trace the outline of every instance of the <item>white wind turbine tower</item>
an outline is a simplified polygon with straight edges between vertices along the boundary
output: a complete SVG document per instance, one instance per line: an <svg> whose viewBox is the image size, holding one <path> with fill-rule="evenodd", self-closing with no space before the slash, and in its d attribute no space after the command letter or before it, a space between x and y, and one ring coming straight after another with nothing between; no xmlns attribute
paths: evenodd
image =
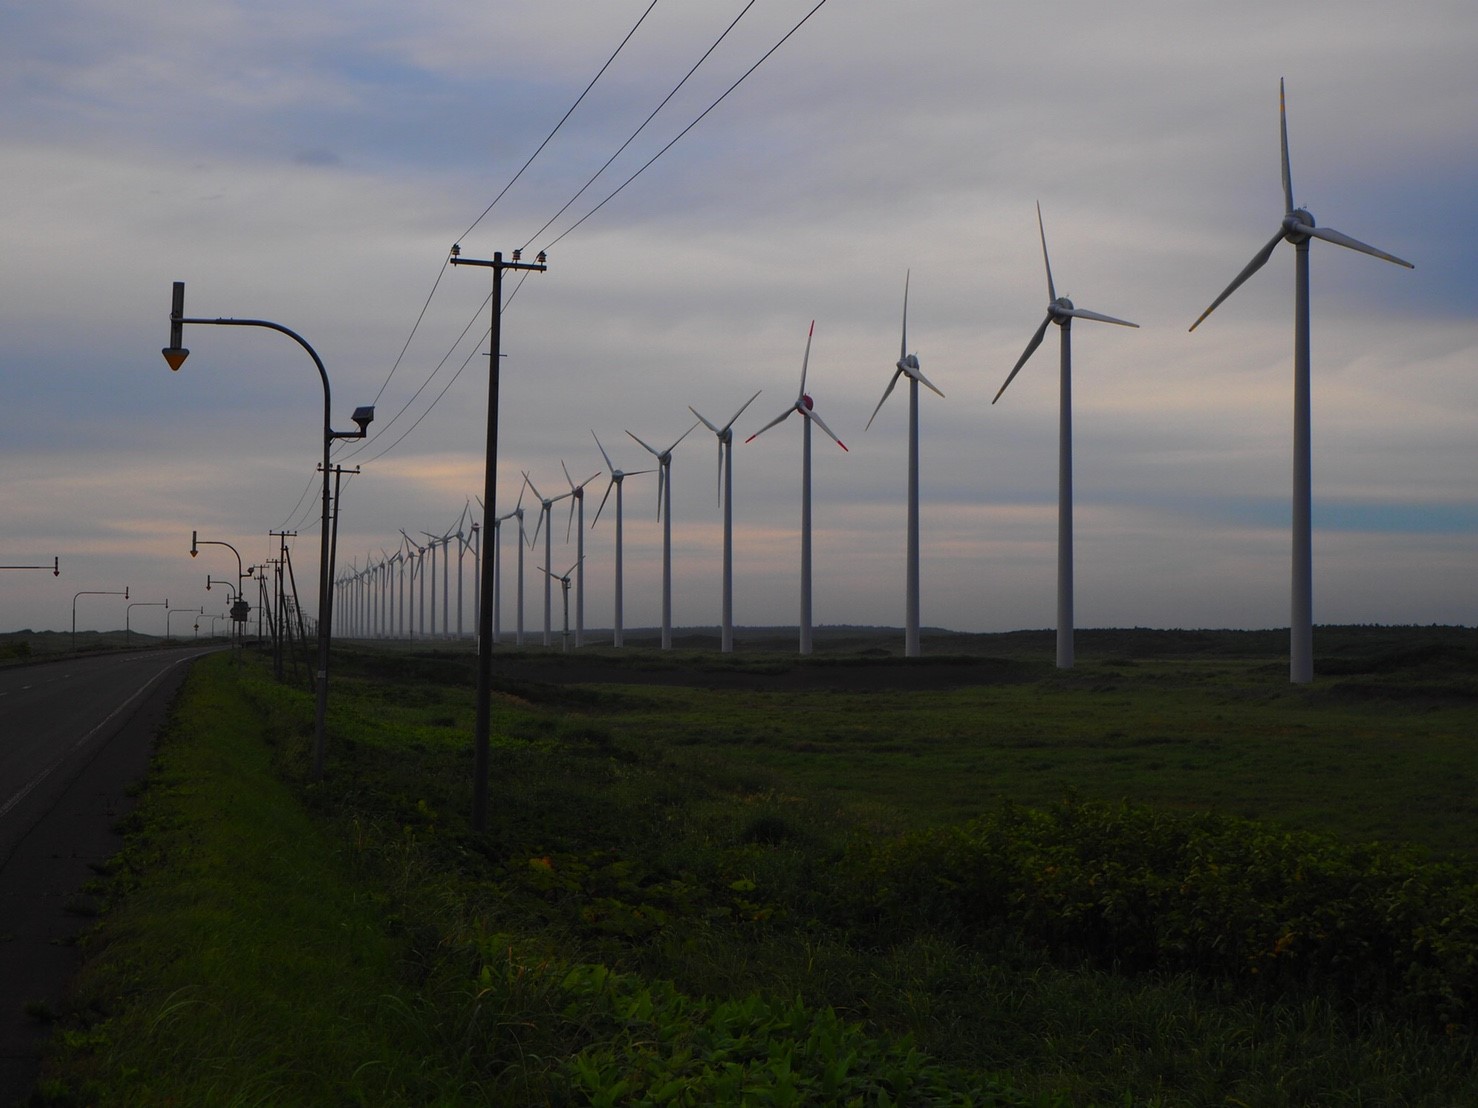
<svg viewBox="0 0 1478 1108"><path fill-rule="evenodd" d="M1047 314L993 400L994 404L1043 340L1048 324L1058 324L1060 337L1059 461L1056 665L1060 668L1072 668L1074 661L1073 624L1073 517L1072 473L1071 366L1071 322L1078 318L1137 328L1137 324L1076 307L1069 298L1057 296L1051 272L1039 202L1037 210L1049 296Z"/></svg>
<svg viewBox="0 0 1478 1108"><path fill-rule="evenodd" d="M584 500L585 486L601 474L599 470L577 485L572 479L565 463L561 459L561 465L570 488L571 510L567 528L567 542L578 513L577 558L574 568L576 575L576 628L575 647L583 647L584 613L584 568Z"/></svg>
<svg viewBox="0 0 1478 1108"><path fill-rule="evenodd" d="M760 390L750 397L721 429L690 405L690 410L709 429L716 434L718 442L718 495L723 508L722 609L721 652L733 652L732 588L732 468L733 424L743 412L760 394Z"/></svg>
<svg viewBox="0 0 1478 1108"><path fill-rule="evenodd" d="M671 526L670 509L671 491L670 468L672 451L699 423L694 423L665 450L659 452L628 430L627 434L657 458L659 482L658 493L658 514L663 523L663 571L661 649L666 650L671 648Z"/></svg>
<svg viewBox="0 0 1478 1108"><path fill-rule="evenodd" d="M908 510L907 527L905 655L912 658L920 655L920 586L918 449L918 387L921 383L942 397L943 393L922 374L918 357L907 353L907 314L909 277L906 273L900 354L893 376L865 428L869 428L901 376L909 378Z"/></svg>
<svg viewBox="0 0 1478 1108"><path fill-rule="evenodd" d="M494 643L501 641L500 604L502 585L501 556L501 523L511 518L516 518L518 522L518 555L516 581L516 632L515 645L524 646L524 596L525 592L524 571L524 551L526 543L523 511L521 503L524 490L521 485L516 506L514 510L494 520L495 531L493 552L495 585L494 598Z"/></svg>
<svg viewBox="0 0 1478 1108"><path fill-rule="evenodd" d="M616 523L613 646L618 647L623 646L623 485L625 477L654 472L650 470L623 471L615 467L600 441L591 430L611 475L611 479L592 523L592 530L597 522L613 488L616 493Z"/></svg>
<svg viewBox="0 0 1478 1108"><path fill-rule="evenodd" d="M805 391L808 361L814 329L814 319L810 326L803 362L800 389L796 400L782 413L744 441L749 442L798 411L803 417L802 504L801 531L801 581L799 627L799 652L806 655L812 653L812 591L811 426L813 421L845 451L846 447L814 410L813 400Z"/></svg>
<svg viewBox="0 0 1478 1108"><path fill-rule="evenodd" d="M1280 78L1280 124L1282 181L1285 210L1279 230L1190 327L1192 332L1208 315L1269 260L1280 240L1295 245L1294 429L1293 463L1290 658L1290 683L1307 683L1313 680L1312 626L1311 455L1310 319L1309 300L1309 239L1318 238L1412 269L1413 264L1331 229L1317 226L1311 212L1294 206L1287 133L1284 85Z"/></svg>
<svg viewBox="0 0 1478 1108"><path fill-rule="evenodd" d="M530 541L531 546L536 543L540 528L544 526L546 543L544 570L549 571L552 567L552 504L571 495L568 491L546 499L538 490L525 470L523 477L529 488L541 502L540 516L536 522L536 529ZM552 591L551 578L546 576L544 587L544 608L543 645L547 647L552 645Z"/></svg>
<svg viewBox="0 0 1478 1108"><path fill-rule="evenodd" d="M420 592L418 600L413 586L410 606L414 609L411 621L411 631L407 638L425 637L425 560L426 548L419 545L402 528L401 533L407 546L414 551L415 564L412 569L412 586L419 576ZM418 629L415 612L419 612L419 627Z"/></svg>

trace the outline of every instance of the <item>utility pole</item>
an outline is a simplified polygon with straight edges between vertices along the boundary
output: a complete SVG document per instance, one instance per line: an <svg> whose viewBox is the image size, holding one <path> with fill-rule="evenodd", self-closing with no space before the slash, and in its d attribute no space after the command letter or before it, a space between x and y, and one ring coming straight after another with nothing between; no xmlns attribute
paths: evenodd
<svg viewBox="0 0 1478 1108"><path fill-rule="evenodd" d="M519 249L513 252L511 260L505 261L501 252L495 252L491 260L461 259L459 245L453 245L450 264L490 267L494 273L491 306L487 435L482 531L486 535L496 518L497 445L499 402L499 361L501 354L502 273L508 269L543 272L547 269L545 252L540 251L535 263L523 263ZM483 558L480 570L476 712L474 738L474 767L472 825L474 833L484 833L487 828L492 652L492 601L491 560Z"/></svg>
<svg viewBox="0 0 1478 1108"><path fill-rule="evenodd" d="M283 651L284 639L288 632L284 602L285 592L283 585L283 569L286 558L287 539L297 537L297 531L269 531L269 536L279 539L278 559L274 562L274 608L278 618L273 622L274 664L274 678L280 684L283 679Z"/></svg>

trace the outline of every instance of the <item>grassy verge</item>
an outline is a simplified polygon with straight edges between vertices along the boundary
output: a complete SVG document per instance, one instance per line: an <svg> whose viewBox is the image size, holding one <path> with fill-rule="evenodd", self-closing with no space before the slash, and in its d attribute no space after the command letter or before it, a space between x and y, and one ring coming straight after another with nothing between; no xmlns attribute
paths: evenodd
<svg viewBox="0 0 1478 1108"><path fill-rule="evenodd" d="M1399 673L1366 695L1325 682L1292 702L1255 673L1267 660L1088 664L1073 676L914 697L878 689L800 697L751 691L523 683L498 698L490 834L474 839L466 828L471 700L469 659L346 657L336 676L328 781L305 783L312 705L305 693L272 685L261 670L205 665L192 678L113 887L124 895L99 927L74 1019L59 1043L50 1095L93 1103L1128 1104L1478 1104L1471 1025L1442 1028L1339 992L1322 977L1251 989L1237 974L1203 975L1151 958L1134 974L1090 942L1044 945L1041 928L999 922L1050 910L1059 929L1081 938L1103 882L1082 850L1051 842L1052 896L986 916L1045 872L1013 837L1018 865L993 888L963 883L988 867L965 860L948 828L996 807L992 790L1085 782L1118 798L1193 809L1240 758L1233 811L1317 823L1281 778L1345 759L1338 790L1387 821L1391 791L1425 792L1454 807L1419 828L1432 851L1461 858L1463 784L1445 759L1458 747L1471 683L1425 691L1420 713ZM1275 811L1257 811L1257 761L1239 746L1259 751ZM1368 811L1324 829L1359 841ZM1420 753L1432 766L1403 766L1390 750Z"/></svg>
<svg viewBox="0 0 1478 1108"><path fill-rule="evenodd" d="M43 1092L60 1102L217 1104L429 1102L444 1085L443 1059L422 1056L405 1037L406 988L396 945L385 935L379 904L346 869L343 844L308 817L292 790L275 777L259 714L248 700L223 654L196 665L160 745L145 796L107 886L116 901L90 942L71 1027L61 1032L54 1070L68 1077L43 1084Z"/></svg>

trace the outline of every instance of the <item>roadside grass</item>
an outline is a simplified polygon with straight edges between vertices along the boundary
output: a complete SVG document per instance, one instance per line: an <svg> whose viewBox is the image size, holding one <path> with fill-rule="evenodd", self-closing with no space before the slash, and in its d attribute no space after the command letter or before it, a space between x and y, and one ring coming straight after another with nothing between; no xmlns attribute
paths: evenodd
<svg viewBox="0 0 1478 1108"><path fill-rule="evenodd" d="M1086 659L1070 676L1016 667L1002 684L927 691L795 692L514 682L497 698L490 833L473 838L467 827L471 659L353 652L336 661L327 781L307 782L312 699L272 683L254 660L239 673L209 662L194 673L111 887L118 902L104 917L50 1071L53 1103L847 1103L844 1091L867 1104L1478 1104L1472 1027L1436 1029L1311 988L1266 994L1184 973L1128 972L1042 951L1030 935L908 927L869 936L839 920L847 862L904 834L944 828L998 809L1002 799L1049 807L1064 794L1186 811L1212 809L1363 842L1375 832L1453 858L1471 857L1471 679L1388 665L1377 691L1341 689L1339 679L1292 692L1266 676L1267 657ZM785 674L793 658L746 659L756 673ZM1423 820L1401 809L1426 797Z"/></svg>
<svg viewBox="0 0 1478 1108"><path fill-rule="evenodd" d="M113 861L105 890L112 899L103 926L91 936L71 1018L58 1043L63 1061L41 1091L61 1103L276 1104L430 1102L448 1085L445 1059L420 1053L406 1040L405 986L396 943L385 934L378 898L346 876L343 844L306 814L293 791L273 775L271 750L262 743L262 724L223 654L197 663L159 745L142 804L131 821L126 851Z"/></svg>

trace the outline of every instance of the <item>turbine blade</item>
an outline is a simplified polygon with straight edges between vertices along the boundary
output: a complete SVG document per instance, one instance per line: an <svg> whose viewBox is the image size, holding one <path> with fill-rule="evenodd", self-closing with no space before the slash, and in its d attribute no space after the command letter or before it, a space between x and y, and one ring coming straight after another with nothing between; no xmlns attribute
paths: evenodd
<svg viewBox="0 0 1478 1108"><path fill-rule="evenodd" d="M800 388L797 398L798 402L805 394L805 388L809 355L812 339L814 335L814 328L815 322L813 318L811 323L804 355Z"/></svg>
<svg viewBox="0 0 1478 1108"><path fill-rule="evenodd" d="M1280 77L1280 102L1279 106L1280 118L1282 184L1285 201L1285 214L1290 214L1295 210L1293 196L1286 118L1286 105L1284 79Z"/></svg>
<svg viewBox="0 0 1478 1108"><path fill-rule="evenodd" d="M813 408L805 413L806 417L811 420L836 442L846 452L848 449L820 417Z"/></svg>
<svg viewBox="0 0 1478 1108"><path fill-rule="evenodd" d="M1062 313L1074 317L1137 328L1138 324L1081 308L1073 308Z"/></svg>
<svg viewBox="0 0 1478 1108"><path fill-rule="evenodd" d="M729 430L746 409L760 395L762 390L757 390L734 414L722 430L725 431Z"/></svg>
<svg viewBox="0 0 1478 1108"><path fill-rule="evenodd" d="M1300 228L1310 235L1414 270L1414 265L1409 262L1327 227L1317 227L1312 226Z"/></svg>
<svg viewBox="0 0 1478 1108"><path fill-rule="evenodd" d="M567 528L566 541L568 544L570 537L575 513L576 503L575 499L571 497L569 516L567 522Z"/></svg>
<svg viewBox="0 0 1478 1108"><path fill-rule="evenodd" d="M869 429L876 416L887 399L894 389L899 378L905 372L901 369L896 370L884 392L882 397L865 426L864 431Z"/></svg>
<svg viewBox="0 0 1478 1108"><path fill-rule="evenodd" d="M615 467L600 441L592 429L591 433L596 442L606 464L608 470L614 471Z"/></svg>
<svg viewBox="0 0 1478 1108"><path fill-rule="evenodd" d="M706 427L716 434L721 433L720 428L708 420L703 416L696 409L689 405L689 409L698 419Z"/></svg>
<svg viewBox="0 0 1478 1108"><path fill-rule="evenodd" d="M761 434L782 422L790 415L798 410L798 405L792 405L774 419L765 425L745 440L746 443L751 442Z"/></svg>
<svg viewBox="0 0 1478 1108"><path fill-rule="evenodd" d="M561 467L563 472L570 487L571 491L574 491L575 486L565 463L563 459L561 459Z"/></svg>
<svg viewBox="0 0 1478 1108"><path fill-rule="evenodd" d="M660 453L644 441L628 430L625 432L636 441L644 448L654 455L660 457Z"/></svg>
<svg viewBox="0 0 1478 1108"><path fill-rule="evenodd" d="M542 495L534 484L526 471L524 471L523 474L524 479L530 489L534 492L536 497L542 501L544 499Z"/></svg>
<svg viewBox="0 0 1478 1108"><path fill-rule="evenodd" d="M1053 281L1045 238L1044 226L1039 200L1036 205L1039 224L1039 233L1041 240L1044 258L1044 262L1049 292L1049 302L1055 302L1057 298Z"/></svg>
<svg viewBox="0 0 1478 1108"><path fill-rule="evenodd" d="M945 395L940 389L927 379L921 371L913 371L908 374L943 398Z"/></svg>
<svg viewBox="0 0 1478 1108"><path fill-rule="evenodd" d="M907 358L907 317L909 285L911 276L911 270L906 271L905 292L903 304L902 333L900 351L900 362Z"/></svg>
<svg viewBox="0 0 1478 1108"><path fill-rule="evenodd" d="M718 451L717 468L717 480L716 503L722 504L723 473L724 467L724 451L722 438L719 438L717 444Z"/></svg>
<svg viewBox="0 0 1478 1108"><path fill-rule="evenodd" d="M1044 319L1010 373L992 401L993 405L997 401L1026 362L1042 342L1047 328L1053 317L1049 314Z"/></svg>
<svg viewBox="0 0 1478 1108"><path fill-rule="evenodd" d="M1270 240L1222 293L1210 305L1188 329L1192 331L1254 273L1266 263L1279 242L1285 237L1284 229L1280 226L1278 233Z"/></svg>
<svg viewBox="0 0 1478 1108"><path fill-rule="evenodd" d="M672 452L699 424L697 421L686 430L672 444L665 453L670 456Z"/></svg>
<svg viewBox="0 0 1478 1108"><path fill-rule="evenodd" d="M617 483L614 476L609 483L601 501L591 525L593 527L600 517L602 511L609 497L611 491Z"/></svg>
<svg viewBox="0 0 1478 1108"><path fill-rule="evenodd" d="M529 541L529 545L531 549L534 547L547 511L541 507L536 524L536 529Z"/></svg>
<svg viewBox="0 0 1478 1108"><path fill-rule="evenodd" d="M659 465L658 469L657 506L657 519L660 521L662 517L663 497L667 475L667 465Z"/></svg>

